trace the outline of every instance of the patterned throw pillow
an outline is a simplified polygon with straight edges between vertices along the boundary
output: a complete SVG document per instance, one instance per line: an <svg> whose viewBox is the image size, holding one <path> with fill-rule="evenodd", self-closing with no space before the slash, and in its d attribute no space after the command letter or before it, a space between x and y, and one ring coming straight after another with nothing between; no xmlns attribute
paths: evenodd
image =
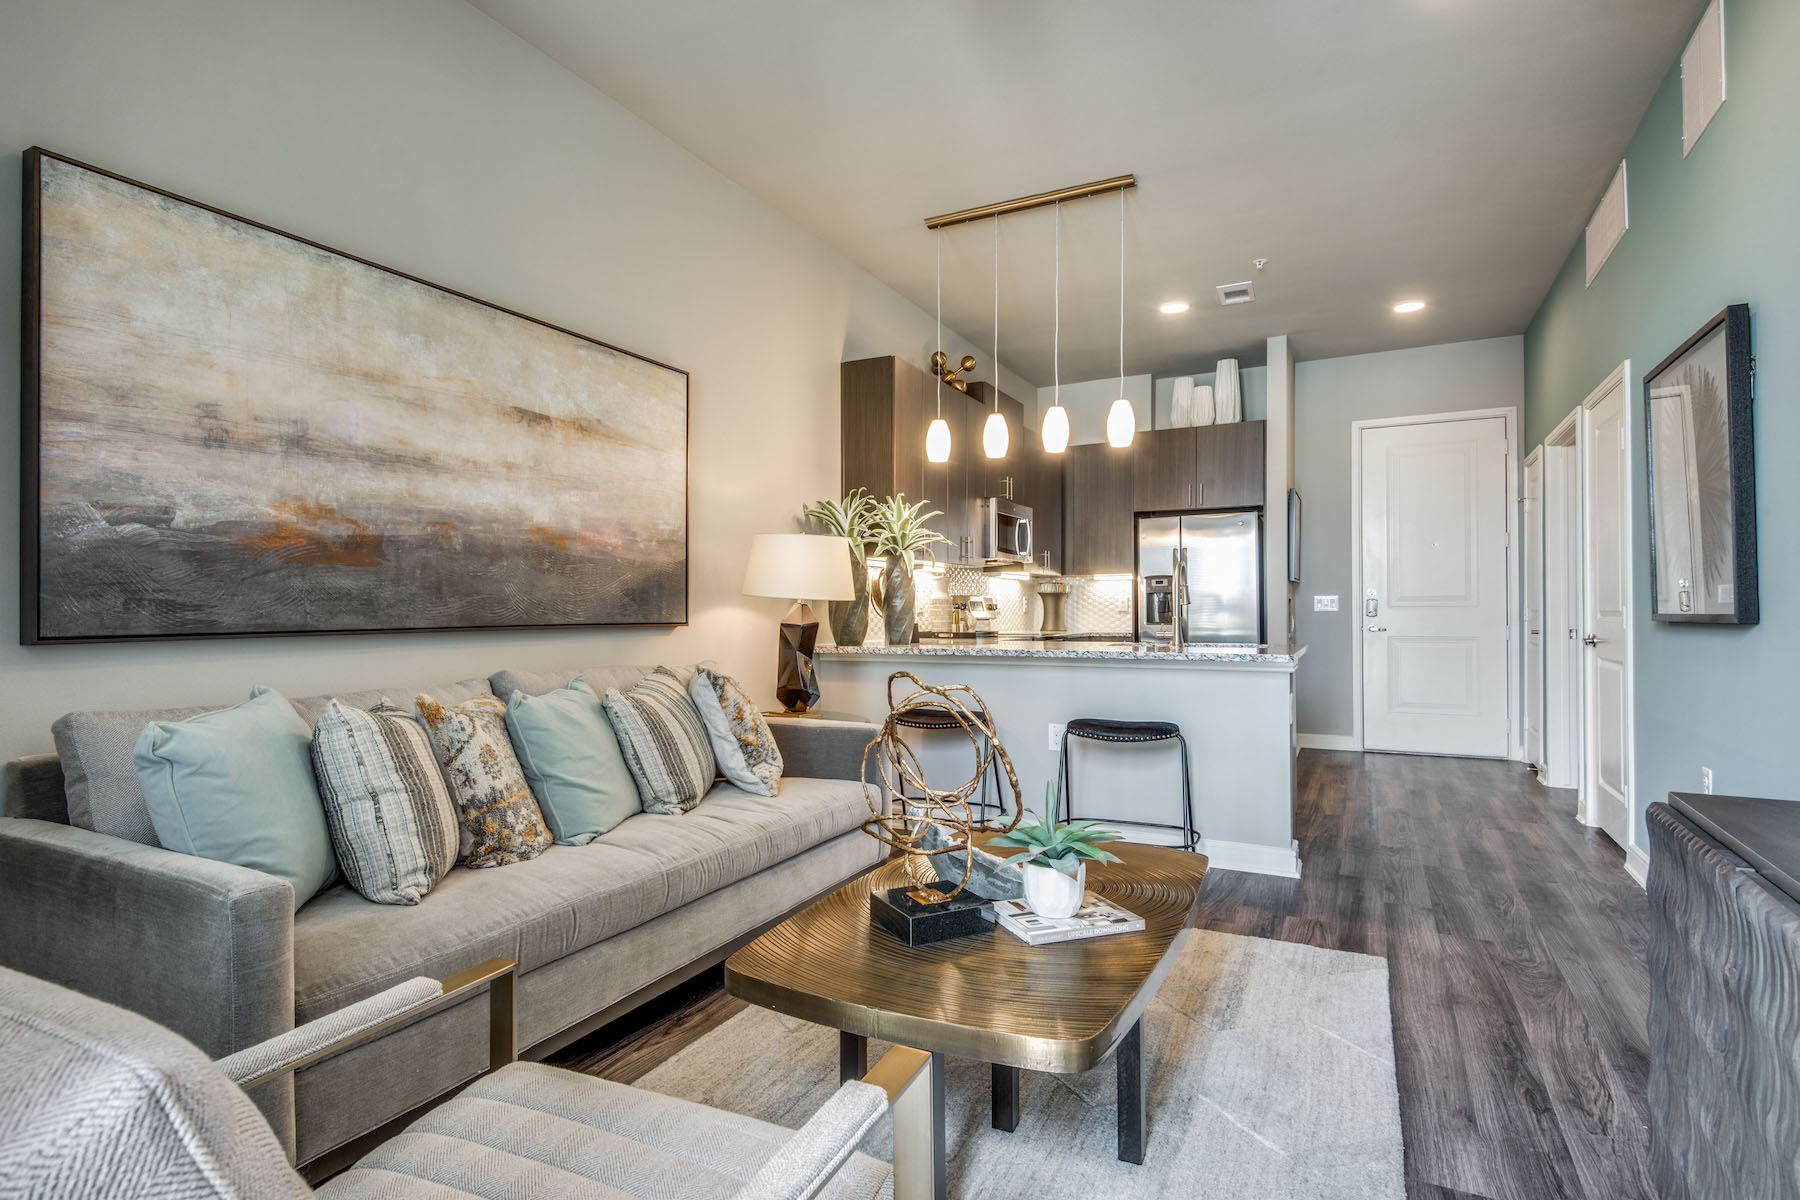
<svg viewBox="0 0 1800 1200"><path fill-rule="evenodd" d="M479 697L448 707L421 693L415 700L417 713L428 734L460 817L459 861L470 867L498 866L533 859L552 844L552 836L511 745L505 724L505 705L494 696Z"/></svg>
<svg viewBox="0 0 1800 1200"><path fill-rule="evenodd" d="M754 704L734 678L702 666L695 671L689 686L690 696L704 723L719 769L730 782L753 795L774 796L779 792L783 761L773 735L758 706Z"/></svg>
<svg viewBox="0 0 1800 1200"><path fill-rule="evenodd" d="M603 703L647 813L678 814L694 808L707 792L715 775L715 762L706 729L678 674L661 666L627 690L608 689Z"/></svg>
<svg viewBox="0 0 1800 1200"><path fill-rule="evenodd" d="M349 883L368 900L385 904L415 905L457 862L460 824L424 729L406 712L385 702L366 712L331 699L314 727L311 750L314 772L339 866Z"/></svg>

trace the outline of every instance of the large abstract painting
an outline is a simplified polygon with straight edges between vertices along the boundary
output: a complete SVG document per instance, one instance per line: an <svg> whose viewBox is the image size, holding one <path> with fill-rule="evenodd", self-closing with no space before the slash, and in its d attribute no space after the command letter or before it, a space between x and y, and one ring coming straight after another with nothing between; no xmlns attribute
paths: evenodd
<svg viewBox="0 0 1800 1200"><path fill-rule="evenodd" d="M686 373L306 241L40 150L26 154L24 639L28 642L344 632L681 623L687 619Z"/></svg>

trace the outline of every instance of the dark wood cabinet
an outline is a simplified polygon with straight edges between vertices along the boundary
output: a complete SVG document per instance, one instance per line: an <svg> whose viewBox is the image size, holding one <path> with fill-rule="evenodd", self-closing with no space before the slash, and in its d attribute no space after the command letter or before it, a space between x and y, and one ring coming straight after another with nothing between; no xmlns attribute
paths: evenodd
<svg viewBox="0 0 1800 1200"><path fill-rule="evenodd" d="M1186 510L1195 507L1196 468L1199 460L1198 435L1203 431L1192 427L1139 432L1129 452L1132 460L1132 507L1135 512Z"/></svg>
<svg viewBox="0 0 1800 1200"><path fill-rule="evenodd" d="M1063 457L1063 573L1071 575L1132 572L1135 558L1133 460L1131 449L1115 449L1103 443L1070 446Z"/></svg>
<svg viewBox="0 0 1800 1200"><path fill-rule="evenodd" d="M1194 494L1191 507L1202 509L1222 509L1263 507L1265 500L1266 458L1266 422L1255 421L1195 428L1193 470Z"/></svg>

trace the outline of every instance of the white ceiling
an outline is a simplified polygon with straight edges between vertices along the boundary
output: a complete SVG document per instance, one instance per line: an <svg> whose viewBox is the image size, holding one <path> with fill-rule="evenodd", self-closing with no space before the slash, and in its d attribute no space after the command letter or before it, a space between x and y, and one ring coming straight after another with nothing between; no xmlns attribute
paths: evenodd
<svg viewBox="0 0 1800 1200"><path fill-rule="evenodd" d="M933 241L925 216L1134 171L1141 186L1126 199L1126 373L1205 370L1223 352L1261 363L1265 337L1289 332L1302 359L1521 333L1596 203L1650 97L1675 58L1704 0L820 0L471 0L474 4L929 312L934 302ZM1117 374L1119 204L1110 196L1064 206L1061 371L1065 381ZM1040 384L1052 380L1052 215L1044 210L1001 221L1001 359ZM981 345L992 337L991 225L948 229L943 238L945 323ZM1221 309L1214 286L1254 278L1256 303ZM1430 302L1424 314L1398 318L1391 304L1414 296ZM1188 315L1165 318L1155 307L1173 297L1193 302Z"/></svg>

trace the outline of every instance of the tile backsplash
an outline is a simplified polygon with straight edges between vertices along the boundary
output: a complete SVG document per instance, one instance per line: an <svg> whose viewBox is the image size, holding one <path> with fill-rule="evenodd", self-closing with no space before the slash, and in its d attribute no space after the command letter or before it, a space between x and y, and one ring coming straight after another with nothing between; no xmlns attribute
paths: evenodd
<svg viewBox="0 0 1800 1200"><path fill-rule="evenodd" d="M998 612L993 628L1000 634L1035 634L1042 626L1042 605L1034 580L1011 579L966 567L948 567L942 574L922 572L915 576L919 627L923 630L948 631L951 626L951 596L988 596L996 602ZM1129 637L1132 627L1132 580L1073 578L1064 606L1065 626L1069 633L1113 633ZM868 641L879 641L882 636L879 614L871 620Z"/></svg>

